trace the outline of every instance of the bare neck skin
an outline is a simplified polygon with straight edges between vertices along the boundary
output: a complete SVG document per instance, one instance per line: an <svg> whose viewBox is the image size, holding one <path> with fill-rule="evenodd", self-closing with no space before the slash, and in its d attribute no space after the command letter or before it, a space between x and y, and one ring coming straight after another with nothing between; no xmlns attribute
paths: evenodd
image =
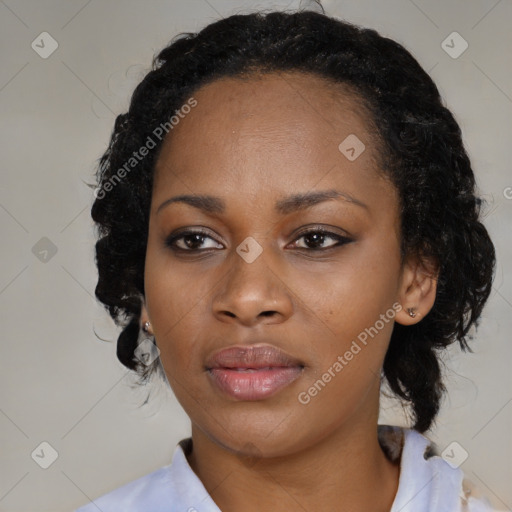
<svg viewBox="0 0 512 512"><path fill-rule="evenodd" d="M399 464L388 460L378 442L376 426L378 417L373 413L372 417L352 426L344 425L315 445L288 456L269 458L239 456L213 442L197 427L192 427L193 450L188 459L192 468L199 477L222 512L240 511L251 512L273 510L278 502L280 511L308 511L321 510L361 512L371 510L377 512L390 512L397 491L400 469Z"/></svg>

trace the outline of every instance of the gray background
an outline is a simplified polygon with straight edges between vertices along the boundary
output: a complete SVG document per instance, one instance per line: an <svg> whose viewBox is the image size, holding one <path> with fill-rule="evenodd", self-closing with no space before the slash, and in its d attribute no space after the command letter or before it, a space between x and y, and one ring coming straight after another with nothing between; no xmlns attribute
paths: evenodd
<svg viewBox="0 0 512 512"><path fill-rule="evenodd" d="M130 92L149 68L152 56L180 31L196 31L222 16L272 7L297 8L299 1L229 2L225 0L134 1L66 0L26 1L0 0L0 33L2 56L0 71L0 135L2 143L0 214L2 233L2 266L0 278L0 304L3 334L0 380L0 511L66 511L168 463L178 440L189 435L189 421L171 393L155 385L148 405L139 408L148 390L133 389L134 380L115 358L115 343L97 340L93 328L103 339L116 340L117 330L95 299L96 271L93 258L94 237L89 212L93 197L90 187L96 162L108 144L115 116L127 109ZM510 0L386 0L325 0L326 13L372 28L404 44L430 73L461 126L482 195L486 198L485 221L497 248L498 267L492 294L473 342L474 354L460 354L456 348L445 356L449 392L435 430L429 435L443 449L455 440L470 454L461 468L501 510L512 508L512 397L510 332L512 325L512 193L511 152L512 81L510 64L512 7ZM470 45L458 58L451 58L441 43L456 30ZM59 43L56 51L44 60L31 46L45 30ZM381 422L404 424L403 416L394 402L384 401ZM52 449L40 443L47 441L59 456L47 470L38 464L50 461Z"/></svg>

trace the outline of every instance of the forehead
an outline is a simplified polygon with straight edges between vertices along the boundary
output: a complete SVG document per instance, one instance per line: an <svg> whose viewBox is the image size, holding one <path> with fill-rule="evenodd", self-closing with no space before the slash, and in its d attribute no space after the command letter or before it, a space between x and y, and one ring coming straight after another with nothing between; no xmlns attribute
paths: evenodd
<svg viewBox="0 0 512 512"><path fill-rule="evenodd" d="M377 165L378 148L372 120L359 95L344 84L334 84L319 76L300 72L280 72L218 79L203 86L192 94L198 104L170 131L165 140L156 166L155 183L165 188L172 184L186 193L200 185L206 189L219 187L219 176L225 188L230 182L239 192L255 190L263 180L273 191L293 184L302 189L310 189L321 177L328 181L335 174L358 175L358 180L368 181L380 176ZM360 142L365 149L356 160L350 161L340 148L346 140Z"/></svg>

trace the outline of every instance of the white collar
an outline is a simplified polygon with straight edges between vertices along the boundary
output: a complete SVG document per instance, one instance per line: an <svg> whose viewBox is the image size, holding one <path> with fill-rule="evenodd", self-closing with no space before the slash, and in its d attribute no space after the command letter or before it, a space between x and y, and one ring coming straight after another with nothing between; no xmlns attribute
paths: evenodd
<svg viewBox="0 0 512 512"><path fill-rule="evenodd" d="M486 512L492 510L485 500L481 501L470 497L468 509L462 508L462 488L463 472L458 468L453 468L441 457L434 452L431 442L425 437L414 430L398 427L378 425L379 441L389 457L393 460L400 458L400 476L398 490L390 512L461 512L466 509L470 512ZM185 452L190 445L191 438L181 440L176 447L170 464L125 485L76 510L76 512L117 512L121 510L125 512L221 512L188 462Z"/></svg>

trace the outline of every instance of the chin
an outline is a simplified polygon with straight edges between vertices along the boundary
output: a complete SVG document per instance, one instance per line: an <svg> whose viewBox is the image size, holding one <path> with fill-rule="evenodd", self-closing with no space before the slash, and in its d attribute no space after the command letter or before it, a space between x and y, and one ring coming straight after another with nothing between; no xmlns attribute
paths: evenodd
<svg viewBox="0 0 512 512"><path fill-rule="evenodd" d="M201 429L215 444L237 455L256 458L262 457L269 458L289 455L308 444L308 439L313 436L297 428L298 421L294 421L292 415L283 414L277 415L259 413L253 415L249 413L219 417L215 423Z"/></svg>

